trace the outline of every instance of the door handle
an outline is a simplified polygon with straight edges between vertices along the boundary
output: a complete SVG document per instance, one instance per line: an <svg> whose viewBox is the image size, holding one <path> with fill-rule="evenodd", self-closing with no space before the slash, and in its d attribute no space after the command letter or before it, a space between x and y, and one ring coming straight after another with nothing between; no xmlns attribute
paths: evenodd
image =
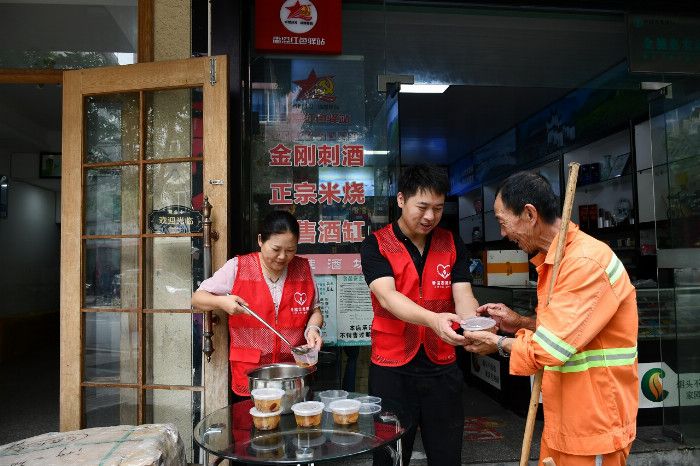
<svg viewBox="0 0 700 466"><path fill-rule="evenodd" d="M212 263L211 240L218 240L220 234L211 228L211 213L212 205L209 203L208 196L204 196L203 213L203 253L203 275L205 280L212 275ZM202 350L207 359L207 362L210 362L211 356L215 350L212 342L213 331L212 326L218 323L218 317L209 310L204 312L203 339Z"/></svg>

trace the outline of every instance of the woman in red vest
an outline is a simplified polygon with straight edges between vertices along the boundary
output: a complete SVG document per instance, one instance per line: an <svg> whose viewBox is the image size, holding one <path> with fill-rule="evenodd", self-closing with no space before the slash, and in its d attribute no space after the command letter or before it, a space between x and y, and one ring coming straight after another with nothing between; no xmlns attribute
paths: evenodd
<svg viewBox="0 0 700 466"><path fill-rule="evenodd" d="M223 310L229 314L230 349L229 356L232 380L232 389L238 396L249 396L248 382L246 372L261 365L279 362L293 362L290 348L260 322L246 313L241 304L248 306L284 335L294 345L305 344L318 350L322 346L321 328L323 321L315 285L308 260L295 256L300 232L297 219L288 211L272 211L263 221L258 238L260 251L232 258L210 278L204 281L192 297L192 307L202 310Z"/></svg>

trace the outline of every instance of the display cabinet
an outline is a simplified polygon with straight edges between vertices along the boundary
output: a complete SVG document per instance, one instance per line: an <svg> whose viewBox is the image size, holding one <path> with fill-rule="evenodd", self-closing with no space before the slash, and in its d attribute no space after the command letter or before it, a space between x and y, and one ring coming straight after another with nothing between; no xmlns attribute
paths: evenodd
<svg viewBox="0 0 700 466"><path fill-rule="evenodd" d="M496 241L501 239L500 228L494 214L494 203L497 191L500 181L496 181L488 184L484 184L483 188L484 204L485 205L484 212L484 241Z"/></svg>
<svg viewBox="0 0 700 466"><path fill-rule="evenodd" d="M625 130L566 153L563 158L565 168L571 161L580 163L576 194L570 218L585 231L596 231L623 226L635 225L636 219L630 151L630 139L629 130Z"/></svg>
<svg viewBox="0 0 700 466"><path fill-rule="evenodd" d="M470 244L477 241L483 241L484 229L483 223L484 207L483 191L481 185L458 197L459 225L459 230L460 236L465 244Z"/></svg>
<svg viewBox="0 0 700 466"><path fill-rule="evenodd" d="M674 290L667 288L654 288L650 289L637 289L637 298L639 325L638 341L658 341L659 338L675 338L674 295Z"/></svg>

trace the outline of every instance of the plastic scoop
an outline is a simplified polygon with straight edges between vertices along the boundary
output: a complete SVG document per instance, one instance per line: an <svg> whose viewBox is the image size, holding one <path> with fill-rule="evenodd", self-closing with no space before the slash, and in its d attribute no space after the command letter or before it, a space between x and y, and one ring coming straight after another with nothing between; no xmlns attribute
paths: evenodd
<svg viewBox="0 0 700 466"><path fill-rule="evenodd" d="M274 333L285 343L290 347L292 352L300 355L308 353L312 349L304 346L294 346L279 332L266 321L256 313L247 306L240 303L238 304L247 312L258 320L268 328Z"/></svg>

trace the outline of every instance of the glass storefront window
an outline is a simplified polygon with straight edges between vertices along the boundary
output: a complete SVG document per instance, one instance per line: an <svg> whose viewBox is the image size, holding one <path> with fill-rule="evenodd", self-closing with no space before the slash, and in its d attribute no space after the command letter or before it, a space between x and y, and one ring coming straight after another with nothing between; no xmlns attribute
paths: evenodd
<svg viewBox="0 0 700 466"><path fill-rule="evenodd" d="M681 431L686 438L696 436L698 396L689 389L700 369L692 348L697 347L697 262L670 267L661 263L665 253L697 258L698 243L699 102L697 81L681 75L665 76L663 70L687 74L697 61L692 19L631 15L615 12L493 8L445 2L429 4L385 0L381 2L342 2L343 55L323 58L317 55L252 55L251 126L251 251L256 249L257 222L273 208L289 209L299 217L302 228L301 254L357 253L359 244L343 237L343 226L359 220L362 238L397 217L394 198L399 167L427 162L448 167L453 189L447 201L457 204L454 224L473 251L515 247L501 238L492 213L494 188L508 175L519 170L543 170L562 195L568 161L582 164L572 218L582 229L610 245L622 261L638 291L640 383L652 382L639 413L640 425L656 423ZM343 344L347 323L341 305L348 279L339 275L321 277L333 322L338 344ZM378 89L378 81L389 75L410 75L415 83L450 85L442 94L404 94ZM343 166L343 151L349 144L363 146L363 165ZM353 204L346 183L363 184L365 202ZM654 103L654 91L669 83L673 90ZM332 151L337 144L339 164L321 164ZM654 375L662 366L667 374L661 391ZM665 391L677 394L664 400Z"/></svg>

